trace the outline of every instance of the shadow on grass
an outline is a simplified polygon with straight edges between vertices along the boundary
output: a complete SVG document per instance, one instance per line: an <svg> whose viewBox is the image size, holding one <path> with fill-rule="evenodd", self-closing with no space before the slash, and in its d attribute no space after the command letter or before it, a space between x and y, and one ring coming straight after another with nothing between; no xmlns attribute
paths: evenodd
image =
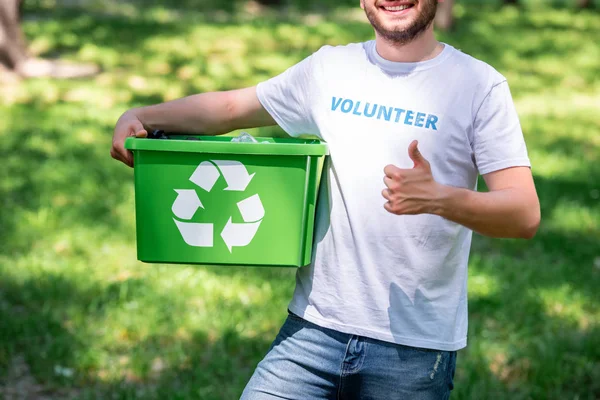
<svg viewBox="0 0 600 400"><path fill-rule="evenodd" d="M535 296L510 289L507 293L498 293L492 296L470 297L470 307L469 346L460 352L456 380L456 393L452 396L461 399L495 398L500 399L561 399L567 397L594 399L600 395L599 373L597 368L600 355L597 342L598 326L591 325L583 327L566 316L549 315L548 308ZM518 285L521 291L526 292L528 288ZM517 295L511 299L507 295Z"/></svg>
<svg viewBox="0 0 600 400"><path fill-rule="evenodd" d="M124 183L131 181L132 173L125 168L121 168L115 163L108 163L108 148L85 143L74 138L76 132L88 128L89 121L68 122L46 110L31 104L22 106L16 106L6 112L9 117L7 130L0 135L0 153L4 154L1 176L0 199L3 205L3 211L0 215L0 224L3 228L0 237L4 248L12 251L29 249L41 234L67 228L98 226L99 222L111 228L111 235L125 235L131 233L131 227L123 224L123 220L114 213L130 193L130 187ZM31 221L39 218L45 219L37 225ZM113 128L108 126L103 129L109 133ZM64 126L65 121L70 127Z"/></svg>
<svg viewBox="0 0 600 400"><path fill-rule="evenodd" d="M156 358L147 364L149 371L147 377L135 382L122 381L100 389L100 399L113 393L136 393L135 398L148 398L157 399L172 398L175 392L179 398L198 398L210 400L231 399L239 398L256 365L267 351L273 338L253 338L243 337L231 328L221 333L218 338L210 338L203 332L196 332L190 339L176 343L177 351L185 357L177 357L181 360L159 370ZM144 348L154 349L165 338L153 337L139 345L140 352L144 352ZM171 355L166 351L159 356L167 360ZM140 391L147 393L140 397Z"/></svg>
<svg viewBox="0 0 600 400"><path fill-rule="evenodd" d="M91 339L80 334L86 330L87 322L104 318L108 309L123 300L123 288L127 286L129 293L134 293L135 282L118 282L101 285L97 283L83 285L77 282L77 276L68 276L64 274L43 272L19 277L9 270L10 266L0 266L0 311L2 323L0 327L0 340L2 344L3 357L0 361L0 367L5 371L14 356L23 354L37 379L49 385L49 389L70 385L70 377L57 376L56 367L72 369L77 359L80 364L82 356L93 366L93 361L87 353L87 341ZM77 318L86 315L83 320ZM89 335L95 332L85 332ZM5 382L9 385L14 382Z"/></svg>
<svg viewBox="0 0 600 400"><path fill-rule="evenodd" d="M4 323L0 325L0 376L16 379L10 382L0 377L0 393L11 393L19 398L36 398L43 395L52 398L103 399L111 397L160 399L172 398L175 392L179 398L226 399L239 397L254 368L271 343L272 338L244 337L231 328L214 336L200 330L184 338L169 333L152 335L141 339L128 336L129 345L115 343L108 345L110 354L91 353L90 348L98 349L94 342L106 334L94 331L90 328L105 329L99 321L111 317L114 308L135 300L141 293L148 290L144 282L136 279L102 285L97 283L82 287L73 276L44 273L24 279L16 279L0 268L0 318ZM11 361L20 357L24 358L34 379L15 374L11 369ZM97 370L98 359L107 356L114 358L113 366L106 370ZM156 302L161 302L166 310L175 308L168 297L156 295ZM164 317L173 319L169 326L177 327L177 316L166 313ZM122 373L116 377L109 375L120 368Z"/></svg>

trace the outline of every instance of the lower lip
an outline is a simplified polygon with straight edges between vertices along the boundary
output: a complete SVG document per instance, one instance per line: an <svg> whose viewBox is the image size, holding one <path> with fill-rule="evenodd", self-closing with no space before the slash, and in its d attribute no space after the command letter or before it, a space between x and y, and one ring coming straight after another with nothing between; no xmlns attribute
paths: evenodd
<svg viewBox="0 0 600 400"><path fill-rule="evenodd" d="M415 6L408 8L401 11L389 11L382 7L380 9L385 13L391 15L399 16L404 15L411 11L414 7Z"/></svg>

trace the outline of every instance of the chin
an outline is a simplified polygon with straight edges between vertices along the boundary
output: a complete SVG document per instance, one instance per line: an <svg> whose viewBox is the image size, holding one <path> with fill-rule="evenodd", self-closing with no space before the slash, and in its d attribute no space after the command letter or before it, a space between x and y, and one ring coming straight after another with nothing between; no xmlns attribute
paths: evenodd
<svg viewBox="0 0 600 400"><path fill-rule="evenodd" d="M397 38L399 42L408 42L415 38L428 28L435 17L437 6L436 0L422 0L418 1L410 0L382 0L375 1L365 8L365 12L371 24L383 37L387 37L392 39Z"/></svg>
<svg viewBox="0 0 600 400"><path fill-rule="evenodd" d="M410 29L414 25L415 21L413 18L409 19L403 18L405 19L389 19L384 17L377 20L377 27L385 31L390 32L404 32Z"/></svg>

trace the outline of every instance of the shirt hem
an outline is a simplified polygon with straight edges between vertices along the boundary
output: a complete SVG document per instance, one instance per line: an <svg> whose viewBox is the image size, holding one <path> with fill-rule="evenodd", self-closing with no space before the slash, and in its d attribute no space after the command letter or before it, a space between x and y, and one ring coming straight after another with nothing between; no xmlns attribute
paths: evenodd
<svg viewBox="0 0 600 400"><path fill-rule="evenodd" d="M467 338L454 342L441 342L424 339L400 336L392 333L387 333L343 324L335 323L309 313L298 307L293 302L288 305L290 311L308 321L326 329L332 329L343 333L357 335L396 344L414 347L445 351L456 351L465 348L467 344Z"/></svg>

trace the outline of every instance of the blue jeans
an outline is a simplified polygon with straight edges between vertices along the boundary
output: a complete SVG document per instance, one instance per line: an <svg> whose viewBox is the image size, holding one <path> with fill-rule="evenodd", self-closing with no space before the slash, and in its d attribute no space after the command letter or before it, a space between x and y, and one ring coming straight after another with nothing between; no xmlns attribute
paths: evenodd
<svg viewBox="0 0 600 400"><path fill-rule="evenodd" d="M431 400L448 399L452 390L456 361L456 352L432 350L410 347L343 333L320 327L290 313L266 356L258 365L242 395L241 400L268 400L273 399L306 400L320 399L343 400L395 400Z"/></svg>

